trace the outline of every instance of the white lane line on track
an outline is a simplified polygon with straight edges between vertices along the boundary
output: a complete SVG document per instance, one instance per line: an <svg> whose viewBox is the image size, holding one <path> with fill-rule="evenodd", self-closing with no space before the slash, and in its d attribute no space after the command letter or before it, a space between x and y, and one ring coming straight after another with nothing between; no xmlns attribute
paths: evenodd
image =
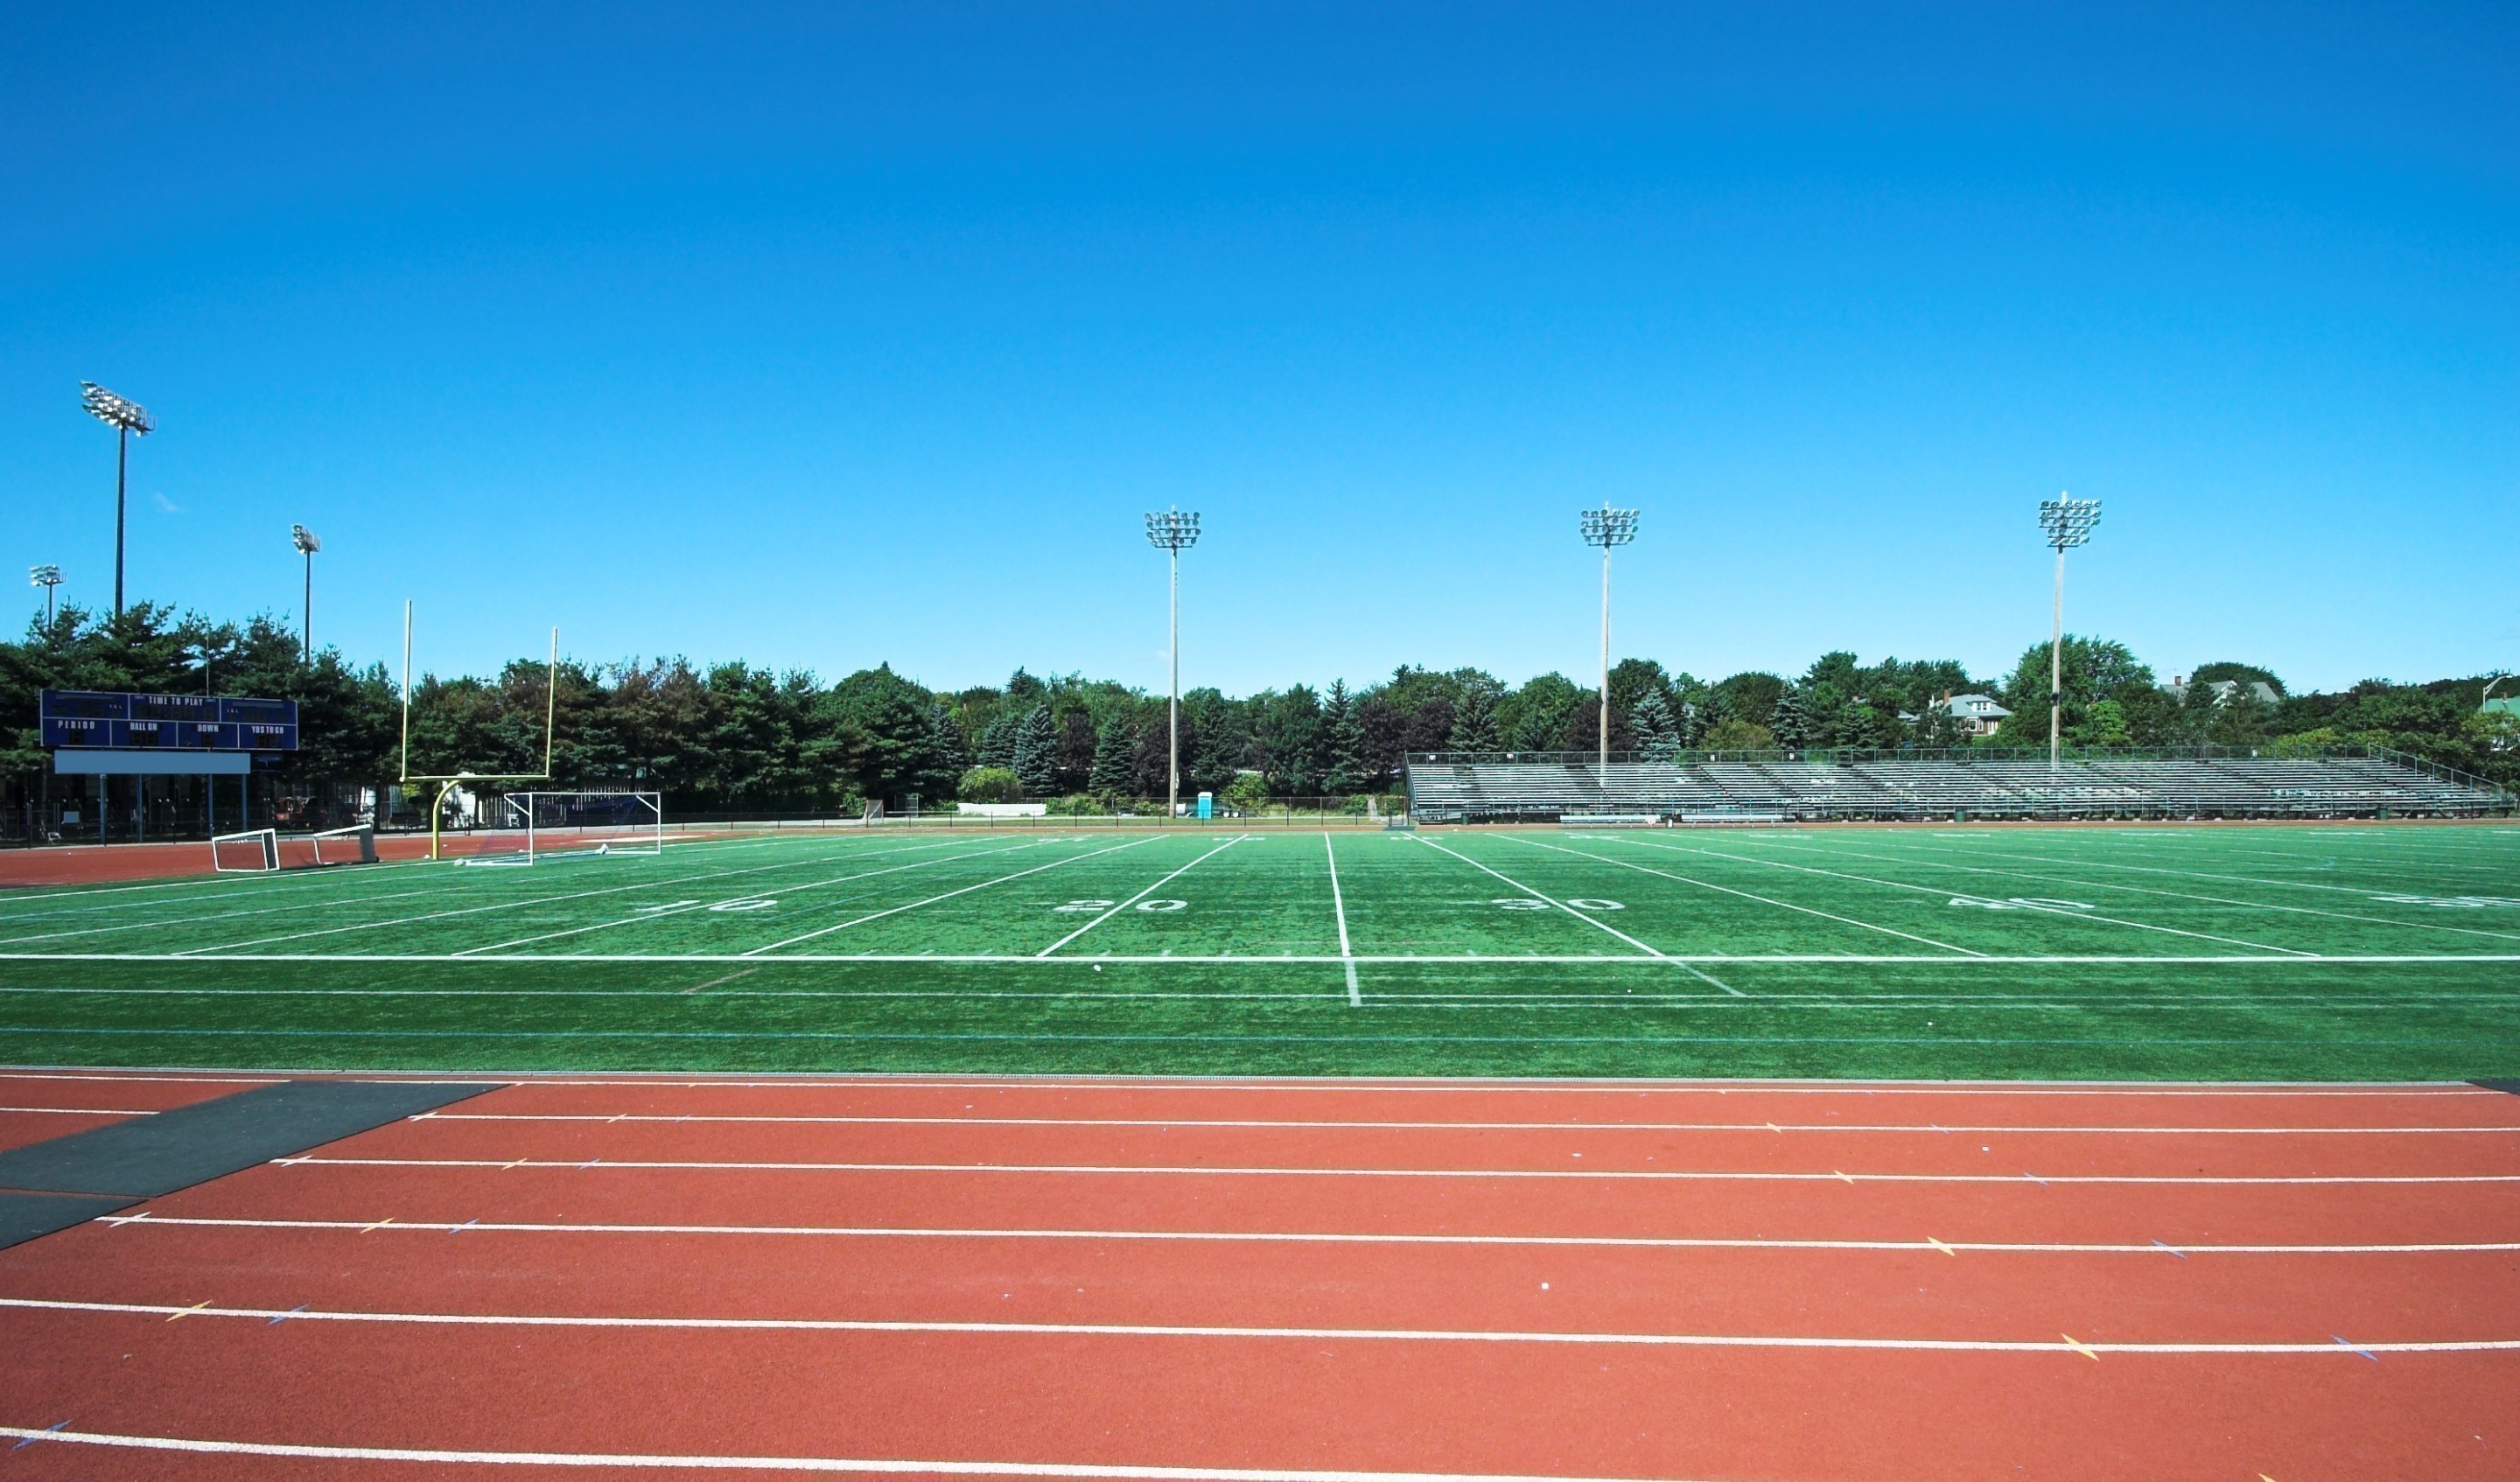
<svg viewBox="0 0 2520 1482"><path fill-rule="evenodd" d="M455 908L404 918L371 921L161 954L165 957L186 958L214 953L224 955L246 948L331 935L415 924L419 922L508 910L516 910L647 889L672 889L684 885L774 871L830 865L827 859L785 860L734 870L714 871L591 889ZM950 846L956 840L936 844L908 846L900 850L867 851L881 854L916 852Z"/></svg>
<svg viewBox="0 0 2520 1482"><path fill-rule="evenodd" d="M2520 1251L2520 1241L2402 1243L2182 1243L2174 1247L2158 1242L2013 1242L1948 1240L1535 1235L1306 1232L1170 1231L1160 1230L581 1224L465 1222L459 1225L400 1219L381 1227L374 1222L154 1216L145 1214L100 1216L94 1223L114 1227L200 1228L365 1232L376 1229L404 1234L480 1233L857 1238L1257 1243L1677 1249L1763 1249L1890 1252L1954 1251L1990 1254L2296 1255L2498 1253Z"/></svg>
<svg viewBox="0 0 2520 1482"><path fill-rule="evenodd" d="M1145 899L1156 889L1249 836L1245 834L1229 837L1200 855L1109 908L1033 956L1042 959L1052 958L1063 947L1076 940L1118 914Z"/></svg>
<svg viewBox="0 0 2520 1482"><path fill-rule="evenodd" d="M1748 998L1746 994L1685 961L1671 956L1600 921L1593 915L1518 881L1468 856L1437 843L1422 834L1411 833L1410 837L1485 873L1528 896L1573 916L1637 948L1655 962L1674 966L1735 998ZM1525 957L1511 961L1532 962L1533 958Z"/></svg>
<svg viewBox="0 0 2520 1482"><path fill-rule="evenodd" d="M729 961L746 961L796 943L817 938L883 918L919 909L966 894L1115 851L1138 847L1165 836L1157 834L1094 850L950 891L919 901L858 917L846 921L746 951L725 959ZM917 957L905 957L904 961L922 961Z"/></svg>
<svg viewBox="0 0 2520 1482"><path fill-rule="evenodd" d="M94 1108L48 1106L20 1106L0 1105L0 1113L15 1114L41 1114L122 1117L150 1116L159 1114L157 1110L118 1108Z"/></svg>
<svg viewBox="0 0 2520 1482"><path fill-rule="evenodd" d="M0 1426L0 1438L17 1437L22 1445L41 1442L127 1450L307 1460L413 1462L434 1466L480 1466L489 1465L900 1475L898 1474L1081 1479L1120 1478L1135 1482L1679 1482L1667 1479L1274 1468L1233 1468L1133 1464L677 1454L632 1454L450 1450L257 1442Z"/></svg>
<svg viewBox="0 0 2520 1482"><path fill-rule="evenodd" d="M427 1313L305 1309L290 1311L210 1305L181 1306L0 1297L0 1309L108 1315L172 1316L395 1325L965 1334L986 1336L1072 1336L1476 1343L1589 1346L1865 1350L2002 1353L2102 1353L2163 1355L2350 1355L2330 1338L2313 1342L2076 1342L2051 1340L1757 1334L1124 1324L1077 1324L923 1320L689 1317L599 1315ZM2520 1338L2444 1340L2358 1340L2357 1347L2375 1353L2520 1352Z"/></svg>
<svg viewBox="0 0 2520 1482"><path fill-rule="evenodd" d="M2038 903L2014 902L2018 909L2075 920L2096 921L2135 929L2251 948L2297 959L2320 959L2322 954L2211 933L2179 928ZM1710 849L1659 844L1642 840L1621 840L1643 847L1698 855L1858 881L1930 895L1950 896L1950 889L1835 871Z"/></svg>
<svg viewBox="0 0 2520 1482"><path fill-rule="evenodd" d="M1343 898L1330 835L1326 830L1322 835L1325 847L1333 901L1340 956L1343 963L1348 1003L1352 1007L1363 1007L1357 968L1344 911Z"/></svg>
<svg viewBox="0 0 2520 1482"><path fill-rule="evenodd" d="M2399 1186L2520 1184L2520 1174L2230 1176L2198 1175L1923 1174L1755 1171L1356 1168L1284 1166L951 1163L607 1159L594 1166L581 1159L333 1157L297 1155L273 1160L273 1166L477 1168L492 1169L648 1171L1040 1174L1046 1175L1544 1180L1605 1182L1700 1182L2119 1186Z"/></svg>
<svg viewBox="0 0 2520 1482"><path fill-rule="evenodd" d="M2250 1126L1810 1123L1745 1122L1542 1122L1289 1119L1030 1117L735 1114L460 1112L427 1111L405 1119L412 1122L564 1122L694 1124L752 1123L820 1125L1007 1126L1366 1130L1521 1131L1573 1134L1598 1132L1681 1132L1963 1134L2275 1135L2520 1134L2520 1125Z"/></svg>
<svg viewBox="0 0 2520 1482"><path fill-rule="evenodd" d="M2520 964L2520 954L2322 954L2278 956L2260 954L2046 954L1940 956L1921 954L1799 953L1753 954L1657 953L1651 957L1562 954L1359 954L1354 960L1363 965L1682 966L1692 965L1948 966L2295 966L2308 960L2326 966L2423 966ZM743 963L767 948L745 953L510 953L491 958L437 953L248 953L216 947L155 953L0 953L0 962L50 963L111 962L360 963ZM976 953L783 953L781 962L1031 965L1072 967L1102 962L1276 967L1291 964L1337 965L1344 960L1333 954L1290 954L1273 957L1221 954L1130 955L1043 959L1031 954ZM1665 874L1640 865L1626 865L1646 874Z"/></svg>
<svg viewBox="0 0 2520 1482"><path fill-rule="evenodd" d="M1705 880L1652 869L1635 862L1517 837L1514 841L1593 860L1727 894L1933 946L1961 957L1984 960L1990 955L1912 933L1791 902L1784 901ZM1912 961L1940 961L1938 959L1908 959Z"/></svg>
<svg viewBox="0 0 2520 1482"><path fill-rule="evenodd" d="M760 891L713 902L696 901L615 919L461 950L452 956L466 958L501 952L505 949L681 916L700 911L720 909L732 903L792 897L804 892L884 876L1030 848L1055 840L1036 840L996 848L972 849L893 866L776 888L776 892Z"/></svg>

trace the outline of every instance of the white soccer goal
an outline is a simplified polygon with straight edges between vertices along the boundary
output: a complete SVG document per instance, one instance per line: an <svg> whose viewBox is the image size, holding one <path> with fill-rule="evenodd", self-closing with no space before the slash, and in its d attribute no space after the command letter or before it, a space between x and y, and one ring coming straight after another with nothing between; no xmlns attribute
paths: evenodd
<svg viewBox="0 0 2520 1482"><path fill-rule="evenodd" d="M266 873L282 870L379 862L373 827L361 825L310 833L281 834L275 828L213 836L211 841L213 869L217 873Z"/></svg>
<svg viewBox="0 0 2520 1482"><path fill-rule="evenodd" d="M465 858L464 865L528 866L543 860L660 854L663 840L661 795L654 792L607 791L533 791L507 794L500 799L498 818L505 847L494 847Z"/></svg>
<svg viewBox="0 0 2520 1482"><path fill-rule="evenodd" d="M265 873L278 871L281 867L277 830L263 829L214 836L211 841L212 861L214 873Z"/></svg>

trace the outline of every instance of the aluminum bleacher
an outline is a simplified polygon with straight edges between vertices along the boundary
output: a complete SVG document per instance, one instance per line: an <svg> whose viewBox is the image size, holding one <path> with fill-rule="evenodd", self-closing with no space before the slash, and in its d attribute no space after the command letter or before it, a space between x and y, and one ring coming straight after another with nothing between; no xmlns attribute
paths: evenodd
<svg viewBox="0 0 2520 1482"><path fill-rule="evenodd" d="M2294 818L2476 816L2516 811L2520 799L2490 783L2379 748L2347 748L2312 756L2266 756L2238 748L2192 747L2156 751L2114 751L2068 758L2052 770L2043 755L2017 751L1681 753L1666 759L1615 753L1606 769L1589 753L1425 754L1409 757L1406 772L1413 817L1425 823L1767 817L1792 820L2029 818Z"/></svg>

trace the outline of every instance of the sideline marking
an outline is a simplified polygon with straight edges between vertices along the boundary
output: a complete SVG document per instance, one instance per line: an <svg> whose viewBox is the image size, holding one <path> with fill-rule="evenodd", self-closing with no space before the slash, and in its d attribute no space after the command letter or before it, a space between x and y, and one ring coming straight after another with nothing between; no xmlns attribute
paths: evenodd
<svg viewBox="0 0 2520 1482"><path fill-rule="evenodd" d="M1029 1477L1075 1479L1125 1477L1133 1482L1643 1482L1647 1479L1592 1478L1558 1475L1480 1474L1278 1468L1231 1468L1132 1464L746 1456L469 1451L214 1440L67 1430L66 1420L44 1430L0 1425L0 1436L20 1436L22 1446L37 1441L135 1450L298 1459L417 1462L434 1465L499 1465Z"/></svg>
<svg viewBox="0 0 2520 1482"><path fill-rule="evenodd" d="M2251 954L1975 954L1959 955L1834 953L1655 953L1653 957L1560 954L1479 955L1475 953L1360 954L1358 963L1384 965L1579 965L1605 966L1650 965L1687 967L1689 964L2041 966L2295 966L2312 960L2322 966L2422 966L2520 964L2520 953L2272 955L2264 951ZM0 953L0 962L46 963L742 963L758 952L623 953L503 953L493 957L436 953L247 953L215 948L155 953ZM1339 963L1335 954L1290 954L1272 958L1216 954L1113 955L1093 960L1081 958L1042 959L1028 953L785 953L781 961L844 963L1025 964L1082 965L1090 961L1258 966ZM1675 879L1687 878L1623 861L1603 861ZM196 955L217 950L217 958Z"/></svg>
<svg viewBox="0 0 2520 1482"><path fill-rule="evenodd" d="M1185 1165L1041 1165L995 1163L920 1163L620 1159L601 1163L608 1170L661 1170L904 1173L908 1172L1138 1176L1319 1177L1698 1182L1807 1182L1965 1184L2014 1184L2118 1186L2320 1186L2520 1184L2520 1174L2249 1176L2169 1175L1896 1174L1828 1172L1517 1169L1450 1169ZM276 1166L433 1167L580 1170L593 1164L551 1159L369 1158L299 1155L272 1160Z"/></svg>
<svg viewBox="0 0 2520 1482"><path fill-rule="evenodd" d="M1344 969L1348 1001L1351 1007L1363 1007L1357 968L1344 913L1343 900L1330 835L1326 830L1322 834L1327 857L1336 918L1339 950Z"/></svg>
<svg viewBox="0 0 2520 1482"><path fill-rule="evenodd" d="M1143 901L1155 890L1230 847L1250 836L1243 834L1227 838L1204 853L1096 916L1085 923L1032 956L1042 959L1050 958L1062 948L1126 909Z"/></svg>
<svg viewBox="0 0 2520 1482"><path fill-rule="evenodd" d="M1080 1324L935 1320L751 1318L595 1315L428 1313L311 1309L293 1314L294 1321L405 1325L836 1332L873 1332L1467 1343L1566 1346L1792 1349L1947 1352L2184 1355L2343 1355L2337 1342L2114 1341L2087 1344L2075 1340L1973 1339L1741 1333L1691 1333L1375 1327L1240 1326L1222 1325ZM165 1305L0 1297L0 1309L120 1315L176 1314L268 1321L278 1311L247 1307L175 1309ZM2520 1352L2520 1338L2372 1341L2349 1350L2360 1354Z"/></svg>
<svg viewBox="0 0 2520 1482"><path fill-rule="evenodd" d="M2237 1255L2455 1254L2520 1252L2520 1241L2395 1244L2206 1244L2173 1248L2161 1242L2033 1242L1678 1236L1595 1236L1307 1232L1175 1231L1107 1229L700 1225L677 1224L568 1224L469 1221L460 1226L392 1221L365 1227L355 1221L157 1216L144 1214L99 1216L96 1222L119 1229L134 1226L368 1232L377 1228L417 1235L470 1231L520 1234L919 1239L1090 1240L1216 1243L1369 1244L1671 1249L1763 1249L2029 1254Z"/></svg>
<svg viewBox="0 0 2520 1482"><path fill-rule="evenodd" d="M409 1116L408 1121L739 1123L823 1125L1013 1126L1472 1131L1527 1131L1554 1133L1683 1132L2061 1134L2289 1136L2438 1134L2520 1134L2520 1124L2438 1124L2372 1126L2275 1126L2042 1124L1961 1124L1645 1122L1549 1122L1336 1119L1062 1117L748 1113L618 1113L428 1111Z"/></svg>

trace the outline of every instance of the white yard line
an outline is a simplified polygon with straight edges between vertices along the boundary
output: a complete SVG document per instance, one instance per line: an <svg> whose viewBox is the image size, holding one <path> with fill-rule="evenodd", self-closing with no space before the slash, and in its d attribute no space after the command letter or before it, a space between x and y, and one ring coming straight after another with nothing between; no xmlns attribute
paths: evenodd
<svg viewBox="0 0 2520 1482"><path fill-rule="evenodd" d="M2015 1254L2247 1255L2446 1254L2520 1252L2520 1241L2288 1244L2121 1242L2017 1242L1913 1239L1839 1239L1761 1237L1621 1236L1024 1228L972 1228L646 1224L449 1223L398 1217L383 1226L373 1220L287 1220L158 1216L143 1214L100 1216L95 1223L121 1229L188 1227L439 1235L455 1230L467 1234L759 1236L871 1239L945 1239L1536 1247L1673 1249L1752 1249Z"/></svg>
<svg viewBox="0 0 2520 1482"><path fill-rule="evenodd" d="M733 960L751 959L802 941L811 940L874 921L931 905L968 893L1118 850L1137 847L1168 835L1152 834L1143 838L1091 851L950 891L919 901L874 913L738 954ZM922 959L913 956L902 960L918 961Z"/></svg>
<svg viewBox="0 0 2520 1482"><path fill-rule="evenodd" d="M518 909L641 890L665 890L699 882L729 878L767 872L829 865L829 860L804 859L645 881L465 907L402 918L365 921L206 947L187 949L165 954L171 958L232 953L248 947L404 925L456 917ZM953 840L931 845L917 845L883 853L914 852L949 846Z"/></svg>
<svg viewBox="0 0 2520 1482"><path fill-rule="evenodd" d="M1372 1168L1238 1165L1039 1165L993 1162L948 1163L604 1159L325 1157L309 1154L273 1159L274 1166L459 1168L582 1172L667 1171L999 1174L1132 1177L1272 1177L1677 1183L1792 1183L2112 1186L2317 1187L2520 1185L2520 1174L2228 1176L2193 1175L1918 1174L1748 1171Z"/></svg>
<svg viewBox="0 0 2520 1482"><path fill-rule="evenodd" d="M291 913L303 915L311 903L301 901L198 916L149 918L107 924L84 926L0 938L0 946L118 932L156 930L261 916ZM354 897L360 906L382 901L437 894L433 888Z"/></svg>
<svg viewBox="0 0 2520 1482"><path fill-rule="evenodd" d="M1145 899L1155 890L1237 843L1243 841L1249 835L1237 835L1227 838L1204 853L1098 915L1087 922L1034 955L1038 958L1051 958L1059 950L1118 914Z"/></svg>
<svg viewBox="0 0 2520 1482"><path fill-rule="evenodd" d="M1598 920L1594 916L1528 886L1474 859L1439 844L1419 833L1412 833L1411 837L1485 873L1531 897L1571 915L1639 949L1655 961L1668 964L1707 982L1732 997L1744 999L1747 995L1681 959L1675 958ZM1524 957L1513 961L1530 962L1534 959Z"/></svg>
<svg viewBox="0 0 2520 1482"><path fill-rule="evenodd" d="M0 1309L68 1313L205 1318L425 1326L909 1333L1562 1345L1976 1352L2257 1355L2325 1354L2349 1358L2362 1352L2433 1353L2520 1351L2520 1339L2358 1341L2351 1349L2335 1342L2077 1342L2031 1339L1966 1339L1814 1335L1191 1325L1049 1323L993 1321L764 1318L362 1311L169 1305L0 1297Z"/></svg>
<svg viewBox="0 0 2520 1482"><path fill-rule="evenodd" d="M1917 942L1967 958L1984 958L1989 955L1913 933L1692 877L1653 869L1634 862L1527 839L1518 839L1535 847L1554 850L1742 898Z"/></svg>
<svg viewBox="0 0 2520 1482"><path fill-rule="evenodd" d="M2415 966L2520 964L2520 954L2321 954L2318 955L2080 953L1929 955L1840 953L1658 953L1651 957L1558 954L1393 953L1356 955L1360 965L1577 965L1602 966L1707 964L1891 966L1895 965L2289 966L2308 960L2326 966ZM736 963L752 960L757 950L745 953L509 953L494 957L467 957L449 953L223 953L216 957L197 957L190 953L0 953L0 963L163 963L168 961L252 963ZM1224 954L1120 955L1044 959L1028 953L787 953L780 961L839 963L1034 964L1062 968L1094 962L1268 966L1294 964L1337 965L1344 960L1334 954L1288 954L1275 957ZM1607 858L1606 862L1657 876L1665 872Z"/></svg>
<svg viewBox="0 0 2520 1482"><path fill-rule="evenodd" d="M2012 905L2024 911L2243 947L2299 959L2321 959L2318 953L2107 916L2034 902L2014 901ZM1624 841L1650 848L1687 853L1874 884L1885 887L1949 897L1951 889L1834 871L1709 849L1668 845L1634 839Z"/></svg>
<svg viewBox="0 0 2520 1482"><path fill-rule="evenodd" d="M2416 930L2427 930L2519 942L2520 933L2452 925L2438 921L2412 921L2234 898L2198 895L2190 891L2177 891L1987 865L1968 865L1917 858L1914 854L1875 854L1845 847L1823 848L1784 839L1761 838L1754 842L1818 853L1827 857L1854 857L1918 868L1995 875L2005 879L2067 884L2076 887L2197 901L2262 911L2304 915ZM1965 852L1938 849L1934 854L1953 854ZM2050 862L2076 869L2072 861ZM1997 858L2033 858L1996 854Z"/></svg>
<svg viewBox="0 0 2520 1482"><path fill-rule="evenodd" d="M1330 835L1326 830L1322 835L1328 861L1335 914L1340 956L1343 963L1348 1000L1351 1007L1362 1007L1362 1001L1358 973L1344 912L1343 901Z"/></svg>
<svg viewBox="0 0 2520 1482"><path fill-rule="evenodd" d="M2174 1125L1705 1122L1565 1122L1220 1118L1031 1117L739 1114L456 1112L428 1111L406 1117L409 1122L510 1122L707 1124L1107 1127L1182 1129L1355 1130L1583 1133L1848 1133L1963 1135L2030 1134L2294 1136L2360 1136L2415 1134L2520 1135L2520 1124L2353 1126L2201 1126Z"/></svg>
<svg viewBox="0 0 2520 1482"><path fill-rule="evenodd" d="M778 898L766 890L711 902L689 902L614 920L557 930L458 951L453 956L468 957L503 951L510 948L724 907L729 903ZM1035 847L1042 843L1059 840L1033 840L993 849L975 849L880 869L777 888L777 896L786 896L892 874Z"/></svg>

